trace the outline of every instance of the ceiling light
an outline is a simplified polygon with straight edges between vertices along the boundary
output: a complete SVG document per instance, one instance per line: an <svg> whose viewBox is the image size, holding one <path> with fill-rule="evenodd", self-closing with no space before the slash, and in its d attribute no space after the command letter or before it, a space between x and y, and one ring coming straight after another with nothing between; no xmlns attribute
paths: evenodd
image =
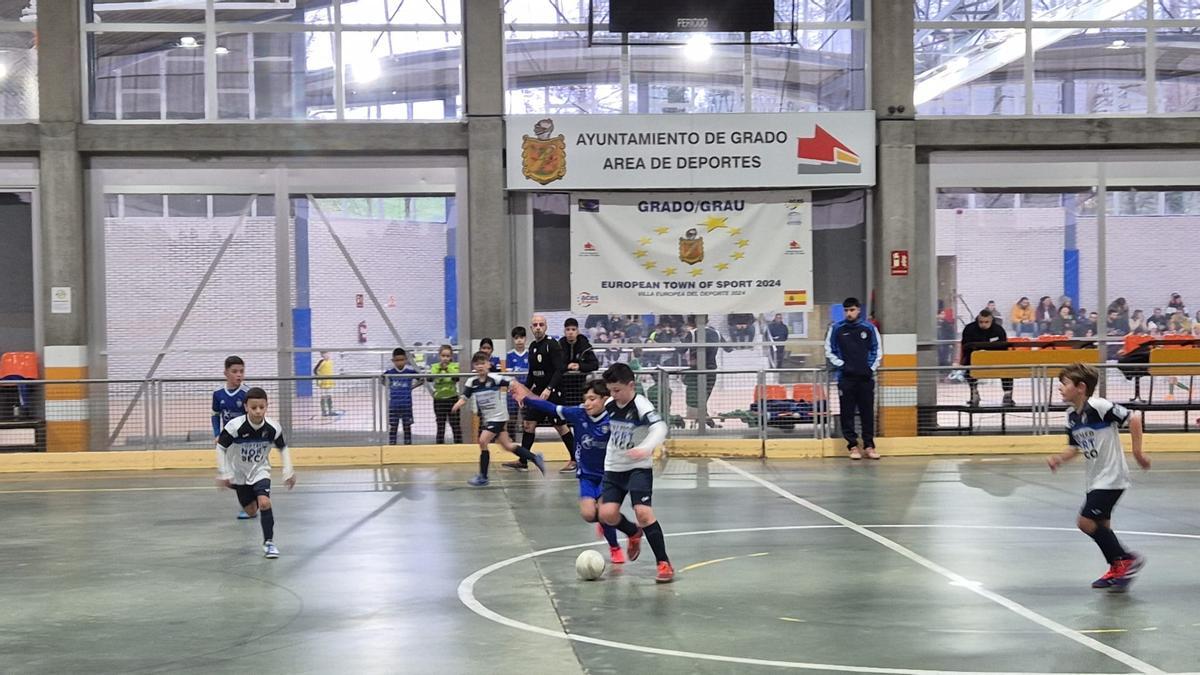
<svg viewBox="0 0 1200 675"><path fill-rule="evenodd" d="M1118 39L1112 41L1111 44L1107 46L1107 49L1126 49L1130 47L1125 40Z"/></svg>
<svg viewBox="0 0 1200 675"><path fill-rule="evenodd" d="M6 79L9 73L9 69L8 65L4 63L0 63L0 80Z"/></svg>
<svg viewBox="0 0 1200 675"><path fill-rule="evenodd" d="M689 39L684 46L683 51L686 59L694 61L703 61L710 58L713 52L711 39L707 35L699 34Z"/></svg>
<svg viewBox="0 0 1200 675"><path fill-rule="evenodd" d="M196 38L192 36L184 36L180 38L179 47L191 49L200 46Z"/></svg>
<svg viewBox="0 0 1200 675"><path fill-rule="evenodd" d="M217 55L225 55L230 53L230 51L227 47L221 46L215 47L214 53Z"/></svg>

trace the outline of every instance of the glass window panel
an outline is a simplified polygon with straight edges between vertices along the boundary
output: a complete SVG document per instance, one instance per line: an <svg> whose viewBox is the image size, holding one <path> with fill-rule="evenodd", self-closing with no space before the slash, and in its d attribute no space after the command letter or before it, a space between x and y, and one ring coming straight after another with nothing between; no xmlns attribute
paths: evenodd
<svg viewBox="0 0 1200 675"><path fill-rule="evenodd" d="M1139 29L1098 28L1085 30L1071 29L1041 29L1033 31L1033 41L1038 48L1034 58L1034 82L1060 91L1057 101L1048 98L1038 100L1035 112L1042 114L1144 113L1147 109L1145 78L1145 65L1144 31Z"/></svg>
<svg viewBox="0 0 1200 675"><path fill-rule="evenodd" d="M392 0L342 0L341 13L343 25L376 25L437 24L442 23L457 24L461 23L461 0L431 0L427 2L419 2Z"/></svg>
<svg viewBox="0 0 1200 675"><path fill-rule="evenodd" d="M354 31L341 34L345 72L347 110L356 109L356 116L368 119L411 119L409 107L395 105L421 101L437 101L442 103L442 119L458 117L458 109L453 103L460 91L461 49L461 34L457 32L421 32ZM428 115L433 108L429 104L421 110Z"/></svg>
<svg viewBox="0 0 1200 675"><path fill-rule="evenodd" d="M1019 21L1024 19L1024 0L983 0L975 2L963 2L959 0L917 0L914 4L914 16L916 21L953 21L974 22L997 21Z"/></svg>
<svg viewBox="0 0 1200 675"><path fill-rule="evenodd" d="M796 21L801 22L811 22L864 20L866 0L798 0L796 4ZM792 17L793 0L775 0L776 22L790 22Z"/></svg>
<svg viewBox="0 0 1200 675"><path fill-rule="evenodd" d="M508 0L504 5L504 22L509 23L533 23L537 24L556 23L587 23L589 16L589 2L549 2L545 0ZM607 21L608 13L608 0L595 0L591 4L594 9L597 20Z"/></svg>
<svg viewBox="0 0 1200 675"><path fill-rule="evenodd" d="M930 31L918 31L915 37L915 98L918 113L924 115L1024 115L1025 95L1022 63L1025 51L1025 32L1020 29L939 29Z"/></svg>
<svg viewBox="0 0 1200 675"><path fill-rule="evenodd" d="M640 89L637 113L720 113L743 112L745 108L743 81L744 47L740 45L713 45L711 57L701 61L689 58L682 46L634 46L630 48L631 74L633 86Z"/></svg>
<svg viewBox="0 0 1200 675"><path fill-rule="evenodd" d="M1021 208L1056 208L1060 207L1062 198L1061 193L1025 193L1020 196L1020 204Z"/></svg>
<svg viewBox="0 0 1200 675"><path fill-rule="evenodd" d="M334 107L334 91L332 34L325 32L308 33L263 33L222 35L218 41L225 51L217 55L219 115L222 119L310 119L316 117L316 111Z"/></svg>
<svg viewBox="0 0 1200 675"><path fill-rule="evenodd" d="M1200 27L1194 28L1165 28L1157 30L1156 82L1158 112L1171 113L1177 112L1194 113L1200 111L1200 49Z"/></svg>
<svg viewBox="0 0 1200 675"><path fill-rule="evenodd" d="M620 113L622 109L620 81L620 48L615 46L587 46L586 36L572 32L508 32L506 36L505 49L507 88L507 109L510 114L580 114Z"/></svg>
<svg viewBox="0 0 1200 675"><path fill-rule="evenodd" d="M858 110L866 107L865 56L865 30L837 30L833 31L802 31L797 34L799 45L757 44L751 48L753 75L752 112L782 112Z"/></svg>
<svg viewBox="0 0 1200 675"><path fill-rule="evenodd" d="M252 198L250 195L213 195L212 198L213 217L241 217L244 212L247 216L251 215L249 211ZM263 215L260 211L259 216Z"/></svg>
<svg viewBox="0 0 1200 675"><path fill-rule="evenodd" d="M122 196L125 217L150 217L161 218L163 214L163 197L159 194L126 194Z"/></svg>
<svg viewBox="0 0 1200 675"><path fill-rule="evenodd" d="M9 120L21 120L36 119L38 115L38 93L36 43L33 33L12 32L14 33L0 33L0 119Z"/></svg>
<svg viewBox="0 0 1200 675"><path fill-rule="evenodd" d="M184 48L179 34L107 33L89 35L91 43L92 101L90 108L93 119L202 119L204 115L203 49L198 45Z"/></svg>
<svg viewBox="0 0 1200 675"><path fill-rule="evenodd" d="M273 217L276 215L275 204L273 195L258 196L256 200L255 210L257 217Z"/></svg>
<svg viewBox="0 0 1200 675"><path fill-rule="evenodd" d="M119 216L120 196L116 194L104 194L106 217L114 218Z"/></svg>
<svg viewBox="0 0 1200 675"><path fill-rule="evenodd" d="M1083 2L1079 0L1033 0L1033 21L1135 21L1148 19L1145 0L1121 0L1117 1L1105 0L1090 0Z"/></svg>
<svg viewBox="0 0 1200 675"><path fill-rule="evenodd" d="M316 25L333 25L333 2L329 0L292 0L289 7L274 6L274 0L257 0L258 7L253 6L245 0L230 0L238 3L237 9L231 9L227 0L218 0L215 4L215 18L218 23L236 22L241 23L282 23Z"/></svg>
<svg viewBox="0 0 1200 675"><path fill-rule="evenodd" d="M1200 0L1153 0L1154 19L1174 20L1200 19Z"/></svg>
<svg viewBox="0 0 1200 675"><path fill-rule="evenodd" d="M204 20L204 0L175 3L175 8L159 0L85 0L85 18L88 22L103 23L193 23L202 24ZM204 33L200 28L199 33Z"/></svg>
<svg viewBox="0 0 1200 675"><path fill-rule="evenodd" d="M204 218L208 217L208 200L207 195L199 194L173 194L167 196L168 217Z"/></svg>

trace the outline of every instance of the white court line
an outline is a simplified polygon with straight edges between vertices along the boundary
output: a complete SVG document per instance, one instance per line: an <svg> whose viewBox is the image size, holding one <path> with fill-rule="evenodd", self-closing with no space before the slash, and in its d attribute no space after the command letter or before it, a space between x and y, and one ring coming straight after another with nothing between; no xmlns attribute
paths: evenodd
<svg viewBox="0 0 1200 675"><path fill-rule="evenodd" d="M790 492L775 484L751 473L722 459L713 459L713 463L728 468L785 498L807 509L860 534L926 568L949 579L952 583L966 589L1058 634L1117 661L1142 673L1160 675L1165 672L1156 667L1035 612L1016 602L984 588L977 582L968 579L922 556L894 541Z"/></svg>

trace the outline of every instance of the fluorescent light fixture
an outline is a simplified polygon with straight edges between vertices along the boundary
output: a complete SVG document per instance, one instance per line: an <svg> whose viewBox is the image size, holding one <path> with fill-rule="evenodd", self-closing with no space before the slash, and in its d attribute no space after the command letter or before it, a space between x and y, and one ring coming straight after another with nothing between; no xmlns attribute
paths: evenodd
<svg viewBox="0 0 1200 675"><path fill-rule="evenodd" d="M0 62L0 80L6 79L9 73L9 68L6 63Z"/></svg>
<svg viewBox="0 0 1200 675"><path fill-rule="evenodd" d="M693 61L704 61L709 59L713 52L711 39L707 35L699 34L689 39L683 49L684 54L687 59Z"/></svg>
<svg viewBox="0 0 1200 675"><path fill-rule="evenodd" d="M1125 49L1129 48L1128 43L1124 40L1118 39L1113 41L1105 48L1116 50L1121 49Z"/></svg>
<svg viewBox="0 0 1200 675"><path fill-rule="evenodd" d="M215 47L214 53L217 55L224 55L229 54L230 50L226 47L222 46Z"/></svg>
<svg viewBox="0 0 1200 675"><path fill-rule="evenodd" d="M193 49L199 46L199 44L196 38L192 36L182 36L179 42L179 46L183 48Z"/></svg>

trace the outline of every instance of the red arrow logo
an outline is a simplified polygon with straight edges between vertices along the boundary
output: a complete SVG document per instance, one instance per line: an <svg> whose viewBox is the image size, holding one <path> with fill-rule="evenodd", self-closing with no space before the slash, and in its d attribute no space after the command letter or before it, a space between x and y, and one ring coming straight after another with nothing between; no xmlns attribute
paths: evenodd
<svg viewBox="0 0 1200 675"><path fill-rule="evenodd" d="M855 152L821 127L816 124L813 137L799 137L797 155L799 159L819 163L838 163L859 164L859 157Z"/></svg>

